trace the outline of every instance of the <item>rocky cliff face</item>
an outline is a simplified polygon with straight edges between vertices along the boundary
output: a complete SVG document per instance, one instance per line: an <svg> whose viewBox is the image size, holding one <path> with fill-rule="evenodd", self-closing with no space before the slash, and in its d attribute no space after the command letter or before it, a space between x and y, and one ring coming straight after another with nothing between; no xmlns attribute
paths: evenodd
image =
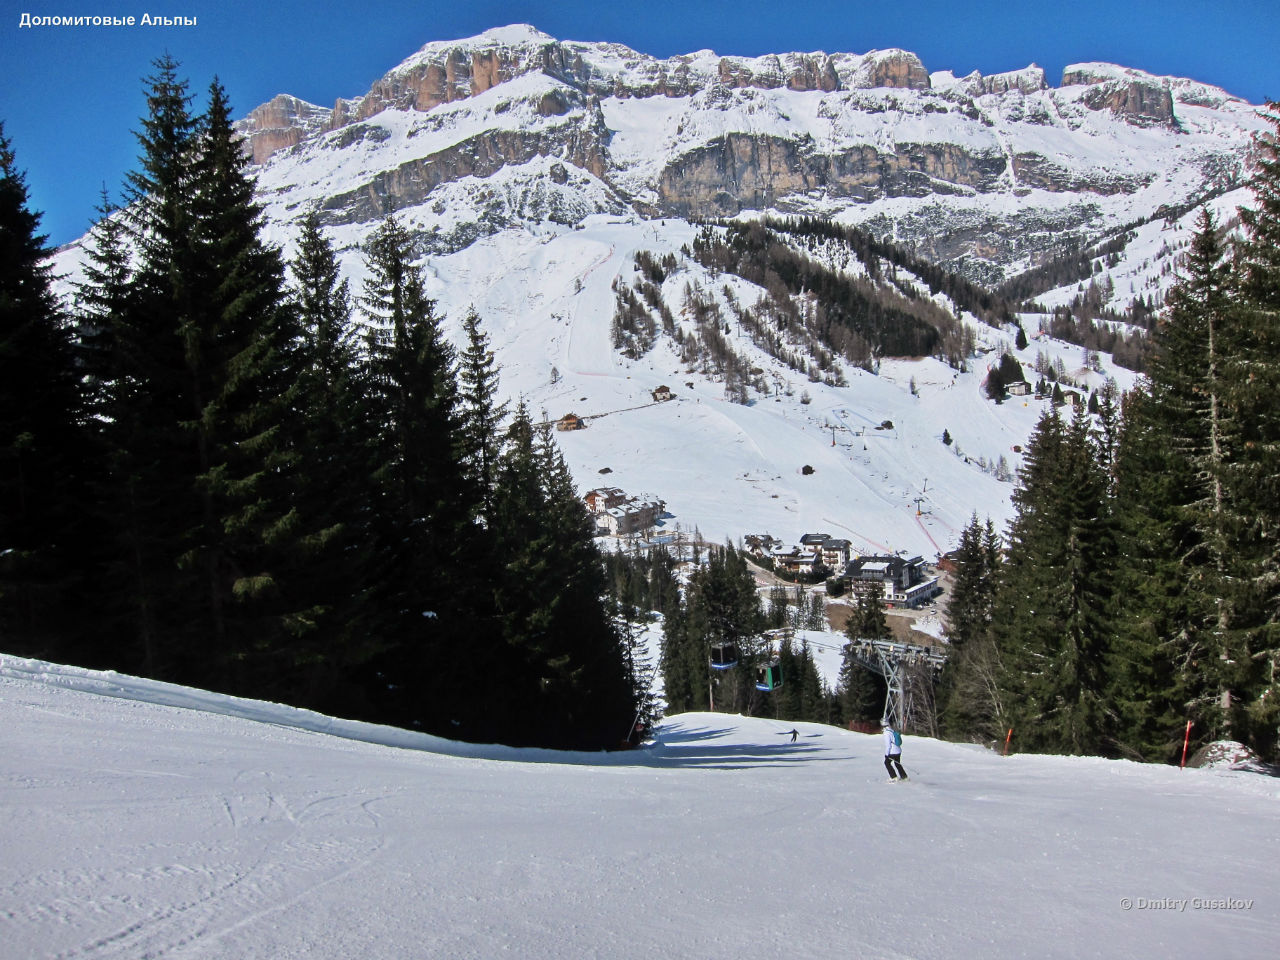
<svg viewBox="0 0 1280 960"><path fill-rule="evenodd" d="M410 160L375 175L355 189L334 194L323 201L322 209L328 212L330 223L360 223L379 219L390 213L425 202L439 186L469 178L486 179L506 167L527 164L539 158L560 156L576 167L600 176L605 166L599 129L588 126L563 135L559 132L488 131L424 158ZM567 178L564 165L559 164L560 176Z"/></svg>
<svg viewBox="0 0 1280 960"><path fill-rule="evenodd" d="M733 216L745 210L776 209L795 212L804 211L803 198L819 192L827 199L845 199L859 204L890 197L923 197L937 193L954 194L992 189L1006 169L1006 158L998 153L984 152L972 153L956 145L943 143L904 145L889 153L867 144L832 154L816 152L806 143L782 138L731 134L685 154L662 171L658 186L662 210L690 219Z"/></svg>
<svg viewBox="0 0 1280 960"><path fill-rule="evenodd" d="M274 153L294 146L309 134L364 121L388 109L424 111L478 95L527 73L542 73L588 96L625 98L686 97L718 85L724 88L831 92L843 89L929 89L929 76L918 56L901 50L875 51L865 55L786 54L754 58L716 57L713 71L696 55L661 61L620 48L595 45L611 52L623 50L629 60L620 71L613 62L602 66L590 61L591 45L562 43L530 29L513 44L486 37L451 44L433 44L377 81L366 94L355 100L340 99L329 112L284 94L250 112L241 129L251 141L254 163L263 163Z"/></svg>
<svg viewBox="0 0 1280 960"><path fill-rule="evenodd" d="M1019 93L1024 95L1035 94L1048 89L1044 70L1033 64L1024 70L984 76L976 71L965 77L961 84L968 95L975 98L990 95L999 95L1011 92Z"/></svg>
<svg viewBox="0 0 1280 960"><path fill-rule="evenodd" d="M260 165L278 151L295 146L306 136L324 128L331 116L331 112L288 95L282 94L254 109L235 126L243 134L254 162Z"/></svg>
<svg viewBox="0 0 1280 960"><path fill-rule="evenodd" d="M750 87L764 89L786 88L797 91L832 91L840 88L840 81L830 57L793 54L785 57L769 56L751 64L735 58L721 58L718 71L718 79L725 86L731 88ZM693 92L687 83L687 69L685 90Z"/></svg>
<svg viewBox="0 0 1280 960"><path fill-rule="evenodd" d="M1136 71L1128 71L1129 76L1116 76L1113 70L1091 68L1089 64L1068 68L1063 72L1062 87L1081 86L1089 87L1081 100L1093 110L1107 109L1137 126L1157 125L1177 129L1172 92L1168 82Z"/></svg>
<svg viewBox="0 0 1280 960"><path fill-rule="evenodd" d="M900 50L873 51L861 57L845 55L839 58L847 74L847 86L851 88L873 89L880 88L926 90L930 88L930 77L923 64L915 54Z"/></svg>
<svg viewBox="0 0 1280 960"><path fill-rule="evenodd" d="M524 51L508 48L477 50L453 47L430 59L403 70L394 71L380 79L362 99L352 115L352 120L362 120L388 109L409 109L425 112L443 104L478 95L523 73L533 70L545 70L550 74L557 58L552 47L531 58L522 55Z"/></svg>
<svg viewBox="0 0 1280 960"><path fill-rule="evenodd" d="M562 42L527 27L508 27L465 41L429 44L353 100L340 100L328 111L282 95L255 110L241 123L268 196L278 197L280 216L291 216L300 195L313 196L331 222L365 224L395 210L431 205L439 190L480 183L506 170L529 179L544 176L550 161L574 172L565 184L594 183L588 204L557 203L562 215L628 208L638 217L717 217L768 209L887 224L919 245L942 252L984 278L1037 254L1026 244L1060 245L1062 224L1081 242L1126 219L1240 183L1247 144L1258 124L1251 107L1213 87L1100 63L1069 66L1058 89L1049 88L1039 66L988 77L928 73L918 56L902 50L723 57L706 50L659 61L619 45ZM950 239L928 237L928 208L944 202ZM990 227L994 209L1021 223L1022 237L1008 239Z"/></svg>

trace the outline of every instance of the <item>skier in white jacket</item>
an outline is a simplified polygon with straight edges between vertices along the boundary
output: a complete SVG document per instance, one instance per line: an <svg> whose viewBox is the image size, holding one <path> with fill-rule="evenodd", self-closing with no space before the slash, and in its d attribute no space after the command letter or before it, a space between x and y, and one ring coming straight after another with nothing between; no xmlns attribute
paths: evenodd
<svg viewBox="0 0 1280 960"><path fill-rule="evenodd" d="M908 777L900 761L901 752L900 737L896 735L890 718L886 717L882 720L885 742L885 754L884 763L891 781L900 779L906 781Z"/></svg>

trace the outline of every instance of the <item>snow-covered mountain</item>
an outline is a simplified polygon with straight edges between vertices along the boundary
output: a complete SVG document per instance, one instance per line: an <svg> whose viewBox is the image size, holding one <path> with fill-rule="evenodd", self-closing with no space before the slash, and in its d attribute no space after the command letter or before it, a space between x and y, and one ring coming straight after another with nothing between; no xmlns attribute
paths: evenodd
<svg viewBox="0 0 1280 960"><path fill-rule="evenodd" d="M916 55L900 50L847 53L793 53L754 58L722 57L706 50L662 61L615 44L562 42L526 26L510 26L462 41L430 43L377 81L368 92L324 110L284 95L252 111L241 125L263 167L262 186L277 219L319 201L333 222L364 223L394 210L425 206L428 231L437 227L455 244L451 194L440 187L506 172L499 190L473 198L479 216L467 218L491 229L527 217L576 224L585 212L616 213L623 209L645 217L706 218L770 209L861 223L988 281L1017 270L1071 239L1086 246L1124 225L1221 194L1244 182L1250 136L1261 127L1253 106L1213 86L1101 63L1069 65L1055 88L1038 67L988 77L928 71Z"/></svg>
<svg viewBox="0 0 1280 960"><path fill-rule="evenodd" d="M269 239L289 251L300 216L317 207L358 293L364 240L391 211L419 235L423 266L457 343L465 310L474 305L498 354L504 391L554 419L571 412L594 419L559 439L582 491L602 484L662 498L672 516L665 521L719 542L765 531L787 541L813 531L851 538L861 551L945 552L974 511L1002 523L1011 515L1008 478L1046 401L1023 397L995 407L982 391L988 363L1014 344L1014 327L995 328L906 270L893 284L961 318L979 348L962 373L935 359L881 358L877 376L837 359L838 375L815 377L766 353L733 318L735 307L761 304L765 289L701 266L688 256L697 218L801 213L862 227L987 284L1014 275L1062 249L1117 240L1095 263L1112 307L1159 294L1173 281L1169 266L1187 243L1195 202L1207 202L1227 218L1242 201L1252 134L1263 127L1255 107L1215 87L1099 63L1071 66L1055 89L1037 67L990 77L929 73L915 55L900 50L735 58L702 51L662 61L613 44L560 41L523 25L464 40L428 44L361 94L324 109L283 95L251 111L240 125L254 157ZM682 354L673 333L662 334L634 359L619 353L610 334L619 288L637 284L639 252L675 258L660 287L679 336L695 331L690 292L722 311L725 337L757 384L744 395L730 397L722 378ZM1025 367L1053 364L1087 389L1112 377L1125 389L1135 377L1107 360L1092 371L1079 347L1035 337L1038 318L1022 320L1033 341L1018 354ZM867 269L830 244L811 254L852 278L867 278ZM1066 303L1082 289L1076 282L1038 297L1046 305ZM58 268L73 282L80 254L74 245L60 253ZM675 401L650 405L652 390L666 385Z"/></svg>
<svg viewBox="0 0 1280 960"><path fill-rule="evenodd" d="M981 747L907 737L903 758L913 782L885 783L881 739L817 724L794 724L715 713L667 717L649 747L631 752L578 754L465 744L172 685L0 655L0 841L0 905L6 958L193 958L519 957L698 958L865 956L995 960L1008 957L1258 958L1273 954L1280 924L1272 899L1280 883L1278 780L1225 767L1195 770L1090 758L1001 755Z"/></svg>

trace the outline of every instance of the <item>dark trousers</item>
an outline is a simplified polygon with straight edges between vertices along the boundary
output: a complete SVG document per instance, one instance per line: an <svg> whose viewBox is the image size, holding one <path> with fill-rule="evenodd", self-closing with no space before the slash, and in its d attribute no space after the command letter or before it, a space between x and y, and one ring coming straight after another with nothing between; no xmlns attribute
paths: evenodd
<svg viewBox="0 0 1280 960"><path fill-rule="evenodd" d="M900 762L900 755L895 754L885 755L884 764L891 780L899 778L907 779L907 775ZM894 768L896 764L896 775Z"/></svg>

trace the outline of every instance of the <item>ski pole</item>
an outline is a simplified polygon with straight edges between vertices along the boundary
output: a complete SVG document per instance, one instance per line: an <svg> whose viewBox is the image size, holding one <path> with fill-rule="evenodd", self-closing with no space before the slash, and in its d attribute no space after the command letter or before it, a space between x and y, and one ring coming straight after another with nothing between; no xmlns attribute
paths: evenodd
<svg viewBox="0 0 1280 960"><path fill-rule="evenodd" d="M1006 738L1003 751L1001 756L1007 756L1008 749L1012 734L1012 728L1009 728Z"/></svg>
<svg viewBox="0 0 1280 960"><path fill-rule="evenodd" d="M1189 742L1189 736L1194 722L1188 719L1184 736L1184 744L1180 766L1180 769L1185 769L1186 756Z"/></svg>

